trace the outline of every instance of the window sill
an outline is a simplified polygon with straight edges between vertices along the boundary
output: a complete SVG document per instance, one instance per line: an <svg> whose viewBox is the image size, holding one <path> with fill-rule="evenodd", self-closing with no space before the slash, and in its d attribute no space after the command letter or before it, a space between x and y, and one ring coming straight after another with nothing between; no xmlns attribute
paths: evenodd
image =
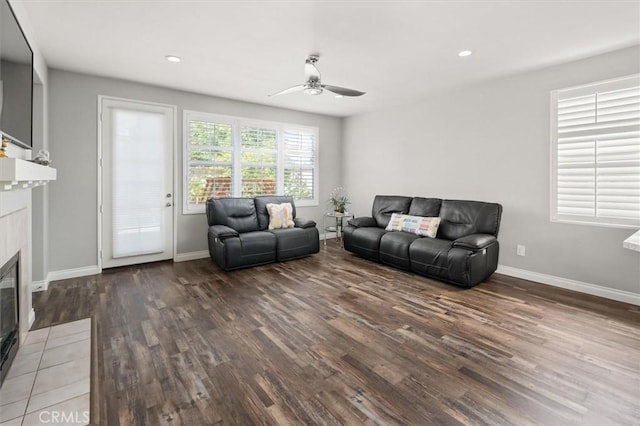
<svg viewBox="0 0 640 426"><path fill-rule="evenodd" d="M640 230L631 235L630 237L623 241L623 246L624 248L640 252Z"/></svg>
<svg viewBox="0 0 640 426"><path fill-rule="evenodd" d="M633 222L625 223L619 223L601 222L595 221L581 220L566 218L562 218L552 217L551 220L552 223L558 223L578 225L583 225L601 227L611 228L626 229L636 229L640 227L640 223L631 223Z"/></svg>
<svg viewBox="0 0 640 426"><path fill-rule="evenodd" d="M319 205L318 201L314 200L308 200L296 201L294 200L295 205L296 209L298 208L311 207L315 207Z"/></svg>
<svg viewBox="0 0 640 426"><path fill-rule="evenodd" d="M182 214L185 215L191 215L206 214L206 208L203 204L201 208L195 207L183 207ZM294 201L296 209L301 208L311 207L315 207L319 206L318 200L303 200L301 201Z"/></svg>

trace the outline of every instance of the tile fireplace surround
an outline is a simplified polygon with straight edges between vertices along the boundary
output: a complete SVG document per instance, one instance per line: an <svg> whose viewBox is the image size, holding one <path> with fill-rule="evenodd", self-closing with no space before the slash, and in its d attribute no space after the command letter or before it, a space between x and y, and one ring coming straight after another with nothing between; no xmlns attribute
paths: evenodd
<svg viewBox="0 0 640 426"><path fill-rule="evenodd" d="M20 252L19 289L19 310L20 314L19 319L20 327L19 332L21 346L25 339L31 323L35 318L32 308L31 285L31 263L28 239L29 237L29 221L28 206L25 207L0 217L0 265L4 265L8 261L17 253Z"/></svg>

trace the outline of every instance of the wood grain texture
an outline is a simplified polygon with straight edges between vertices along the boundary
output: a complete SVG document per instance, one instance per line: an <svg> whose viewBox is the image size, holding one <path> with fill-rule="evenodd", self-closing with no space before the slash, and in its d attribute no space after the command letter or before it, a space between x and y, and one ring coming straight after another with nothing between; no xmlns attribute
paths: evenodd
<svg viewBox="0 0 640 426"><path fill-rule="evenodd" d="M393 424L640 425L640 308L496 274L469 291L360 259L330 243L317 256L226 273L206 259L181 263L167 262L114 269L97 276L54 282L48 291L33 294L38 328L88 317L94 317L94 367L92 423L110 425L317 424Z"/></svg>

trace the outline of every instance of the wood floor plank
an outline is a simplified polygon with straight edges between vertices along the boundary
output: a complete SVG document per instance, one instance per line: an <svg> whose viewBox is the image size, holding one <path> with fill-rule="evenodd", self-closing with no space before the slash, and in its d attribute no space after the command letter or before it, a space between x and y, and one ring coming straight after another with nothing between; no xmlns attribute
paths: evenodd
<svg viewBox="0 0 640 426"><path fill-rule="evenodd" d="M179 263L166 262L111 269L100 275L54 282L47 291L33 294L37 328L89 317L93 318L92 423L107 425L264 425L339 424L640 425L640 307L620 303L496 274L475 288L466 290L357 258L330 242L317 256L231 272L222 271L208 259Z"/></svg>

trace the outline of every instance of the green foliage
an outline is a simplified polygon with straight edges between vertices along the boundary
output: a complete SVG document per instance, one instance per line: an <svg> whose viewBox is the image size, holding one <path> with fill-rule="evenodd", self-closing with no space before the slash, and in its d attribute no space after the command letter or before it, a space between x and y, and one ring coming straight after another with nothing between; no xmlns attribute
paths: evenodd
<svg viewBox="0 0 640 426"><path fill-rule="evenodd" d="M284 194L291 195L294 199L298 200L311 199L313 196L313 180L305 179L301 170L299 169L285 169L284 190Z"/></svg>
<svg viewBox="0 0 640 426"><path fill-rule="evenodd" d="M346 211L346 207L350 202L349 198L346 192L343 187L336 187L332 192L328 201L333 207L336 212L344 213Z"/></svg>
<svg viewBox="0 0 640 426"><path fill-rule="evenodd" d="M232 148L232 130L231 125L217 124L193 120L189 122L189 143L193 145L218 147L223 148L223 147Z"/></svg>
<svg viewBox="0 0 640 426"><path fill-rule="evenodd" d="M233 195L232 185L233 181L233 138L231 126L191 120L189 124L189 142L192 147L189 151L189 203L194 204L203 204L210 196L223 197ZM276 193L277 167L277 134L275 130L249 127L242 127L240 131L241 147L240 157L241 191L242 196L271 195ZM296 199L310 199L313 195L313 177L309 178L309 172L298 169L285 169L284 193L292 196Z"/></svg>

